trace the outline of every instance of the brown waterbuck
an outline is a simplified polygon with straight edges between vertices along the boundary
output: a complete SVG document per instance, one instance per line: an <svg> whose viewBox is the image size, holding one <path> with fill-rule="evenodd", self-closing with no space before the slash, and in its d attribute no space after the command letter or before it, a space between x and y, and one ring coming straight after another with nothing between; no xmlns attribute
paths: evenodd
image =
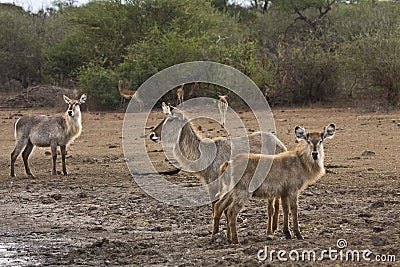
<svg viewBox="0 0 400 267"><path fill-rule="evenodd" d="M244 137L211 139L207 138L201 138L188 118L178 109L167 105L163 102L162 107L164 112L167 116L150 134L150 139L156 142L162 142L173 147L173 154L176 161L184 168L191 171L200 178L201 183L208 185L218 178L219 169L222 163L230 159L231 155L235 155L239 153L249 152L248 145L251 152L270 154L287 151L286 147L274 134L267 132L256 132ZM213 202L217 199L216 195L219 189L209 186L209 190L210 198ZM279 208L279 200L275 201L276 213L274 221L278 222ZM264 151L260 151L262 146Z"/></svg>
<svg viewBox="0 0 400 267"><path fill-rule="evenodd" d="M179 105L183 103L184 99L184 85L186 84L181 84L178 88L176 92L177 96L177 104L175 105Z"/></svg>
<svg viewBox="0 0 400 267"><path fill-rule="evenodd" d="M144 106L144 103L140 98L136 90L131 90L124 88L122 79L121 81L120 79L118 82L118 88L121 98L121 107L125 101L125 99L129 99L127 100L133 99L139 103L139 108L141 112Z"/></svg>
<svg viewBox="0 0 400 267"><path fill-rule="evenodd" d="M22 154L25 170L27 175L33 178L34 177L30 170L28 163L28 158L34 147L34 146L43 147L51 147L51 151L53 163L52 170L52 174L56 175L57 146L60 146L62 161L62 170L64 175L67 175L65 160L66 152L66 146L80 135L82 127L80 105L85 102L87 98L86 94L83 94L79 100L70 99L64 95L63 97L68 106L68 110L61 116L51 117L43 115L34 115L24 116L15 122L15 132L16 144L11 156L11 177L15 177L14 166L15 162L22 149L25 148Z"/></svg>
<svg viewBox="0 0 400 267"><path fill-rule="evenodd" d="M218 102L218 106L221 117L221 122L222 126L224 126L226 121L226 115L228 107L227 95L221 95L223 96L219 96Z"/></svg>
<svg viewBox="0 0 400 267"><path fill-rule="evenodd" d="M325 174L324 163L324 158L323 141L334 136L335 128L335 124L330 124L325 128L323 132L314 132L306 133L304 128L297 126L295 129L295 135L300 142L294 150L281 153L276 155L250 154L239 154L231 161L226 162L221 166L220 173L220 185L219 200L215 203L213 217L213 228L212 232L213 236L219 232L219 221L223 212L227 218L228 238L234 243L239 243L237 232L237 217L241 209L248 201L250 197L262 198L263 199L281 198L284 217L284 226L283 230L286 238L293 238L289 229L289 209L292 215L294 233L298 239L303 239L299 229L298 220L298 194L310 184L314 183ZM270 240L273 236L273 229L270 215L273 213L272 207L268 207L268 223L267 236ZM270 164L270 169L257 177L256 169L257 167ZM254 178L262 178L258 188L250 190L249 186Z"/></svg>

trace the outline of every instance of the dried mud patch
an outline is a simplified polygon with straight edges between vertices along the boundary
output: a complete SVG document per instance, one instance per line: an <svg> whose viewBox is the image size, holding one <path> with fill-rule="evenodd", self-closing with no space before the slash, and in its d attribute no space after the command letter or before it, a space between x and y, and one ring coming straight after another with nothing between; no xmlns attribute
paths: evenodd
<svg viewBox="0 0 400 267"><path fill-rule="evenodd" d="M264 201L252 200L239 215L239 237L243 246L231 245L225 238L225 219L221 225L221 232L215 242L211 242L211 206L186 208L173 206L159 202L141 190L128 171L122 149L122 125L124 113L83 113L84 132L69 148L67 162L68 176L50 175L51 159L44 149L36 149L30 160L36 179L29 179L24 176L22 160L18 159L16 169L17 177L10 179L9 174L9 155L13 148L13 124L17 118L9 116L9 111L0 111L1 127L0 143L2 151L0 158L0 265L11 266L31 265L64 266L238 266L360 266L397 266L400 258L400 174L398 165L400 152L399 126L400 112L362 114L346 109L279 109L274 111L278 136L290 149L295 146L293 128L299 124L309 128L321 128L331 122L336 123L337 131L335 137L325 143L327 175L300 195L299 202L300 208L299 219L305 240L286 240L282 232L278 230L274 240L267 240L265 233L266 225L266 205ZM397 262L393 263L331 261L325 256L322 261L297 261L283 262L279 260L260 262L256 254L267 246L269 250L299 251L337 249L336 243L338 239L346 239L349 250L371 250L373 255L396 255ZM176 175L165 177L170 181L188 186L199 186L198 180L187 172L180 172ZM160 163L159 169L170 168L159 145L148 143L147 148L154 160ZM221 130L215 123L203 122L204 134L218 136ZM155 112L150 116L149 125L156 125L163 117L160 112ZM55 110L29 110L29 113L52 114ZM249 128L257 128L249 118ZM362 155L364 151L374 151L367 156ZM251 117L245 112L241 114L244 118Z"/></svg>

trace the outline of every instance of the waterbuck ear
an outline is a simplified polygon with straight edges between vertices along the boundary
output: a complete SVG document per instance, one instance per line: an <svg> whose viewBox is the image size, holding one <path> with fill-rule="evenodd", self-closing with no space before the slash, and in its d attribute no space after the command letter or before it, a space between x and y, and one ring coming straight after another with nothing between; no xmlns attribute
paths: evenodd
<svg viewBox="0 0 400 267"><path fill-rule="evenodd" d="M79 104L82 104L86 102L87 96L88 95L84 94L80 97Z"/></svg>
<svg viewBox="0 0 400 267"><path fill-rule="evenodd" d="M63 95L64 100L68 105L70 102L72 100L65 95Z"/></svg>
<svg viewBox="0 0 400 267"><path fill-rule="evenodd" d="M166 102L162 102L162 109L164 113L164 114L169 115L171 115L171 111L169 106L164 103Z"/></svg>
<svg viewBox="0 0 400 267"><path fill-rule="evenodd" d="M175 109L177 109L177 108L173 106L169 103L168 102L168 107L169 107L171 111Z"/></svg>
<svg viewBox="0 0 400 267"><path fill-rule="evenodd" d="M295 129L295 134L297 139L300 140L307 140L307 136L304 128L300 127L301 126L296 126Z"/></svg>
<svg viewBox="0 0 400 267"><path fill-rule="evenodd" d="M333 124L329 124L328 126L324 128L324 132L323 139L328 139L333 138L335 131L335 125Z"/></svg>

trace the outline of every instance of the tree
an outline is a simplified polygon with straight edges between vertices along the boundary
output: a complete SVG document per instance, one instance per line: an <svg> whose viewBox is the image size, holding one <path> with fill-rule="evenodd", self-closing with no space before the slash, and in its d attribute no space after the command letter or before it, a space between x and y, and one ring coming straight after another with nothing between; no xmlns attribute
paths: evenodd
<svg viewBox="0 0 400 267"><path fill-rule="evenodd" d="M398 76L400 69L400 63L398 60L400 53L400 42L398 39L400 23L400 19L398 15L400 11L400 4L388 1L382 2L364 1L358 4L341 6L333 14L332 20L335 22L332 28L334 35L341 38L336 38L338 49L340 54L341 78L343 89L348 96L361 98L366 97L373 99L376 102L386 102L395 107L399 102L400 84Z"/></svg>
<svg viewBox="0 0 400 267"><path fill-rule="evenodd" d="M12 80L18 80L26 87L29 83L41 80L40 79L40 70L42 61L40 51L41 48L35 25L36 18L32 16L21 8L10 4L0 4L0 83L9 82Z"/></svg>

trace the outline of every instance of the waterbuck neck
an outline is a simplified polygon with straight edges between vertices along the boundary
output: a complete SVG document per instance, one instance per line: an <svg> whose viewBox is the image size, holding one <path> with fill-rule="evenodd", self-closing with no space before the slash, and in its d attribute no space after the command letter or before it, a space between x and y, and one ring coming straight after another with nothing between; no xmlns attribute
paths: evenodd
<svg viewBox="0 0 400 267"><path fill-rule="evenodd" d="M184 157L189 160L196 160L200 158L201 154L199 148L199 147L201 140L200 138L193 128L191 123L189 122L182 127L177 146L175 146L175 149L180 149L181 152Z"/></svg>
<svg viewBox="0 0 400 267"><path fill-rule="evenodd" d="M64 122L64 128L67 140L72 141L76 138L81 134L82 125L81 124L81 113L78 106L78 108L75 112L74 116L69 116L67 111L63 116Z"/></svg>
<svg viewBox="0 0 400 267"><path fill-rule="evenodd" d="M324 152L322 144L320 144L319 154L319 158L315 160L313 158L311 154L312 150L309 145L305 141L301 141L298 145L296 149L296 153L299 158L302 165L308 176L310 181L315 181L321 177L325 174L324 163Z"/></svg>

